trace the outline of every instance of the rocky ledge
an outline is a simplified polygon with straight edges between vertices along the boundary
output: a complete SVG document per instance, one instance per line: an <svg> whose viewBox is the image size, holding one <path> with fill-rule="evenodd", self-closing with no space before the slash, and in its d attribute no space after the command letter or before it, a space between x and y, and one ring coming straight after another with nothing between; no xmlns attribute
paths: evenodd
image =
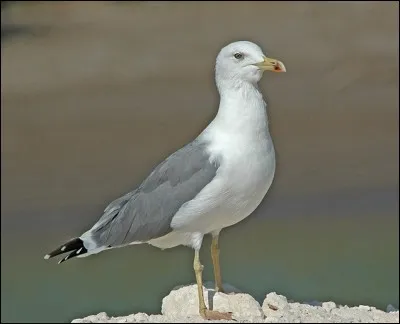
<svg viewBox="0 0 400 324"><path fill-rule="evenodd" d="M207 307L223 312L232 312L234 320L207 321L202 319L198 314L197 285L180 286L173 289L162 301L161 315L150 315L143 313L139 313L118 317L110 317L104 312L79 319L75 319L71 323L170 323L175 322L186 323L211 322L226 323L300 323L304 322L315 323L399 323L399 311L392 306L388 306L385 312L374 307L361 305L353 307L338 305L332 301L324 302L303 303L288 301L286 297L273 292L267 294L261 306L250 294L242 293L237 289L229 285L224 285L226 293L216 293L210 282L205 284L204 291Z"/></svg>

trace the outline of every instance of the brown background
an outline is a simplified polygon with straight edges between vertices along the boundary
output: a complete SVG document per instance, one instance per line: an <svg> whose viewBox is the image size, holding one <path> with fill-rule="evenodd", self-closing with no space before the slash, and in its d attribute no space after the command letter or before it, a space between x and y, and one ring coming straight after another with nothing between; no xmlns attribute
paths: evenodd
<svg viewBox="0 0 400 324"><path fill-rule="evenodd" d="M90 227L108 202L136 186L160 160L195 137L216 113L218 98L213 79L213 65L219 49L233 40L253 40L271 56L283 60L289 72L282 74L266 74L260 85L268 101L272 133L278 156L277 173L272 189L256 213L260 220L251 220L228 231L222 242L225 255L223 270L226 280L258 296L272 289L300 298L336 298L351 303L370 302L383 307L390 302L398 305L398 127L399 81L398 2L144 2L128 3L84 2L36 2L11 5L2 12L2 284L2 320L69 320L74 316L105 310L128 312L146 310L157 312L160 301L157 295L184 281L192 282L191 251L164 252L143 247L110 253L61 267L43 261L42 256L56 245ZM158 269L150 278L149 268L160 269L165 254L179 267L161 275ZM103 288L99 282L124 297L117 300L95 298ZM145 288L127 292L125 277L145 283ZM288 241L287 250L266 251L270 245L275 248ZM300 257L293 245L313 250ZM106 271L92 276L94 264ZM143 255L142 270L132 266ZM114 269L123 256L124 271ZM243 245L232 250L239 236ZM119 277L120 287L107 276ZM29 259L29 274L23 261Z"/></svg>

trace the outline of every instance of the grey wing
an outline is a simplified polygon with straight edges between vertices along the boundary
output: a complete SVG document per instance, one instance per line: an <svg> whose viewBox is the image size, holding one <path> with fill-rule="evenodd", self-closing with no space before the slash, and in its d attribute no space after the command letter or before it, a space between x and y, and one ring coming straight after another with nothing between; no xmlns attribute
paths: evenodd
<svg viewBox="0 0 400 324"><path fill-rule="evenodd" d="M210 162L210 158L206 150L206 144L199 141L194 141L171 155L154 169L148 177L137 189L114 201L108 205L99 221L87 232L96 245L96 247L107 246L113 247L128 244L134 242L144 242L168 234L171 230L170 224L173 217L183 204L193 199L215 176L219 165L218 161Z"/></svg>

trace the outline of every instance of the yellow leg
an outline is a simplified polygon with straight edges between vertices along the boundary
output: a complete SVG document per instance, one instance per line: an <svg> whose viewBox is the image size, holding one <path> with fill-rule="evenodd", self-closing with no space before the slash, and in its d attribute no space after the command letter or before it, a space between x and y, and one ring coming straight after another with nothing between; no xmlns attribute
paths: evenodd
<svg viewBox="0 0 400 324"><path fill-rule="evenodd" d="M199 255L199 251L195 251L195 254L193 266L194 268L197 285L198 290L199 306L199 311L200 315L204 318L206 318L206 312L207 308L205 304L203 290L203 284L202 277L203 265L201 265Z"/></svg>
<svg viewBox="0 0 400 324"><path fill-rule="evenodd" d="M219 253L220 253L218 241L219 239L219 234L217 234L212 236L211 253L214 271L215 285L215 290L218 292L224 292L222 284L222 281L220 267Z"/></svg>
<svg viewBox="0 0 400 324"><path fill-rule="evenodd" d="M201 316L205 319L210 320L221 320L223 319L228 320L232 319L232 313L220 313L222 312L208 310L205 304L203 290L203 286L202 275L203 267L200 262L199 251L196 250L195 253L194 261L193 265L198 289L199 307L199 312Z"/></svg>

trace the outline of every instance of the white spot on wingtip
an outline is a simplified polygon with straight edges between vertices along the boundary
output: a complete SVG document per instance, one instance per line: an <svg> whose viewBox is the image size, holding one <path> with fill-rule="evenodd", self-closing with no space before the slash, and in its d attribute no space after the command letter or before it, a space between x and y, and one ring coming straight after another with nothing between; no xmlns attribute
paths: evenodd
<svg viewBox="0 0 400 324"><path fill-rule="evenodd" d="M69 256L67 254L67 256L59 261L58 264L62 263L62 262L67 260Z"/></svg>
<svg viewBox="0 0 400 324"><path fill-rule="evenodd" d="M44 260L45 258L46 260L50 258L50 256L51 255L47 254L44 256Z"/></svg>
<svg viewBox="0 0 400 324"><path fill-rule="evenodd" d="M63 246L61 249L61 251L64 251L66 248L66 246Z"/></svg>
<svg viewBox="0 0 400 324"><path fill-rule="evenodd" d="M82 251L82 248L81 248L75 253L78 254Z"/></svg>

